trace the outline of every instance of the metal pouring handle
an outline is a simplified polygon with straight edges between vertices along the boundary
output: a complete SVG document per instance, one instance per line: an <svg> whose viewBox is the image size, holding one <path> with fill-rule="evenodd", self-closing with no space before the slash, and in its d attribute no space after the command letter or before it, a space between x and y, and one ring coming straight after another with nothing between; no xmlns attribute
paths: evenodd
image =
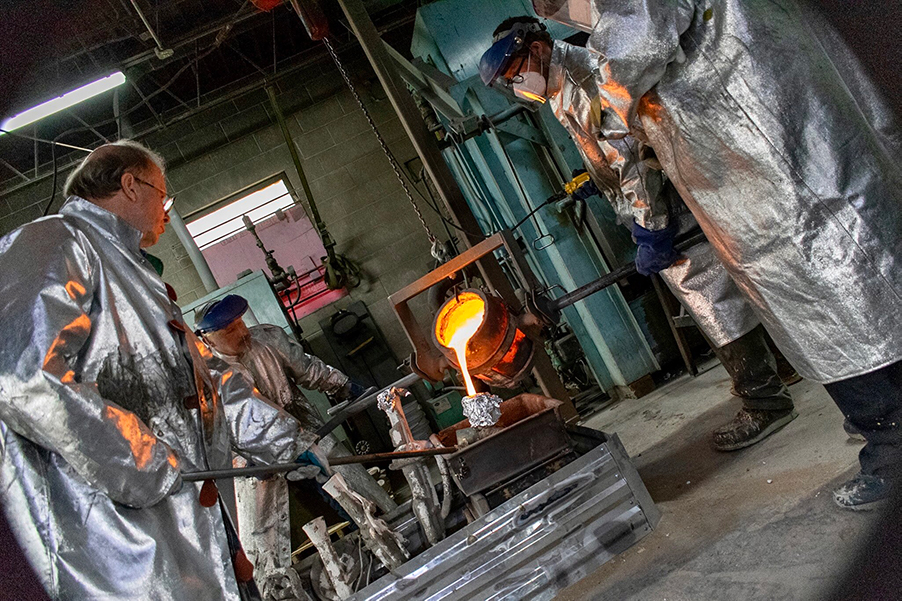
<svg viewBox="0 0 902 601"><path fill-rule="evenodd" d="M268 476L274 474L292 472L304 466L302 464L294 463L266 465L258 466L182 473L182 480L187 482L244 477ZM457 451L458 447L443 447L416 451L405 451L341 457L337 457L329 460L330 466L364 463L374 463L421 457L426 457L453 453Z"/></svg>
<svg viewBox="0 0 902 601"><path fill-rule="evenodd" d="M322 426L316 430L316 434L320 439L326 436L347 419L375 405L377 401L379 393L392 387L399 387L408 388L422 379L418 374L409 374L397 381L386 387L379 388L371 387L364 392L359 398L352 401L340 410Z"/></svg>
<svg viewBox="0 0 902 601"><path fill-rule="evenodd" d="M550 305L555 311L559 311L605 288L626 277L637 273L635 263L631 262L622 266L617 269L552 301ZM700 232L675 244L674 249L678 251L682 251L707 240L704 233Z"/></svg>

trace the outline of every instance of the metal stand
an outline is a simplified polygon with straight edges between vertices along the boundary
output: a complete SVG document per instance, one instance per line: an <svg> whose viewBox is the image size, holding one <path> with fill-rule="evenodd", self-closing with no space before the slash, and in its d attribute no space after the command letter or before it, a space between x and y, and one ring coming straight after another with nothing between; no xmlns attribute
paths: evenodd
<svg viewBox="0 0 902 601"><path fill-rule="evenodd" d="M242 219L247 230L251 232L256 241L256 244L264 254L266 263L272 275L272 285L276 292L281 292L289 287L289 280L288 275L280 265L273 255L273 251L267 249L256 231L256 227L252 220L246 215L243 215Z"/></svg>
<svg viewBox="0 0 902 601"><path fill-rule="evenodd" d="M447 360L432 343L414 316L409 306L409 301L468 266L488 258L494 259L493 252L503 247L508 251L515 269L527 288L532 289L538 286L509 231L503 231L477 244L389 297L389 301L402 324L414 350L411 368L425 378L434 381L441 381L445 370L451 367ZM532 373L545 395L563 402L562 413L566 421L578 416L567 391L553 367L543 345L536 345ZM506 278L502 287L492 289L498 292L508 305L516 310L521 306Z"/></svg>
<svg viewBox="0 0 902 601"><path fill-rule="evenodd" d="M484 238L477 220L471 211L440 151L434 134L429 131L412 97L397 73L394 63L361 1L357 0L338 0L353 32L359 41L440 197L455 220L461 228L468 246L478 245ZM546 396L564 401L567 406L565 413L570 417L576 417L576 413L569 399L569 394L552 365L549 357L543 352L536 352L533 373ZM497 261L490 253L482 253L476 263L486 283L501 295L509 305L518 309L520 305L516 298L514 291ZM416 321L405 303L394 308L402 324ZM425 340L417 342L411 339L415 349L419 352L432 346Z"/></svg>

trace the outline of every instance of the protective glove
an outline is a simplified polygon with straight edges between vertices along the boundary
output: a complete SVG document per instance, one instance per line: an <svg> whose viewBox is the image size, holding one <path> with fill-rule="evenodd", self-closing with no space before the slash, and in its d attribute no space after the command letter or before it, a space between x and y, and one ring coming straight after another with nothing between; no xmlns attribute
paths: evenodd
<svg viewBox="0 0 902 601"><path fill-rule="evenodd" d="M313 444L312 446L298 457L294 462L302 465L298 469L287 474L286 478L293 481L312 478L323 482L331 476L332 472L327 458L325 454L317 444Z"/></svg>
<svg viewBox="0 0 902 601"><path fill-rule="evenodd" d="M347 400L352 400L356 399L366 391L365 387L353 381L349 380L336 396L338 400L342 401Z"/></svg>
<svg viewBox="0 0 902 601"><path fill-rule="evenodd" d="M576 200L585 200L590 197L595 195L599 195L600 191L597 187L593 180L590 179L574 191L570 196Z"/></svg>
<svg viewBox="0 0 902 601"><path fill-rule="evenodd" d="M679 258L679 253L674 249L673 244L677 229L675 225L671 225L661 230L654 231L648 230L634 223L632 229L633 239L638 247L635 262L637 272L646 276L657 273L673 265Z"/></svg>

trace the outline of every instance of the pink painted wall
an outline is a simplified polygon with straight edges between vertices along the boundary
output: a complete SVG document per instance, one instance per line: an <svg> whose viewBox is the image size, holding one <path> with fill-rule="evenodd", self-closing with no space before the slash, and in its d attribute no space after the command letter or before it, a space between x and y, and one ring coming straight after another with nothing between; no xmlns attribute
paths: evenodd
<svg viewBox="0 0 902 601"><path fill-rule="evenodd" d="M285 270L291 264L299 275L321 264L321 257L326 254L320 238L301 205L284 211L285 219L280 221L275 215L256 224L256 230L267 249L272 250L276 259ZM243 230L233 236L202 251L219 285L224 286L235 282L239 273L247 269L256 270L261 269L270 276L263 252L256 246L256 242L250 231Z"/></svg>
<svg viewBox="0 0 902 601"><path fill-rule="evenodd" d="M279 220L275 215L256 224L256 230L267 249L272 250L276 259L284 270L293 265L303 287L303 296L311 298L293 307L294 318L299 319L347 295L346 289L328 291L323 279L313 283L321 275L312 273L311 278L305 278L304 273L320 266L325 250L318 234L301 206L296 206L284 211L285 219ZM236 282L238 274L248 269L259 270L270 276L263 252L257 247L255 238L248 230L242 231L202 251L220 287ZM283 303L297 300L297 291L293 288L282 295Z"/></svg>

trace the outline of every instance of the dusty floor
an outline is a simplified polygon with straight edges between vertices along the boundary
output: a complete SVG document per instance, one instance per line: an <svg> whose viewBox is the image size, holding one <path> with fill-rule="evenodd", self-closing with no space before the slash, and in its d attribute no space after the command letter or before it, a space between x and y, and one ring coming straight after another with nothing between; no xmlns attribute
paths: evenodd
<svg viewBox="0 0 902 601"><path fill-rule="evenodd" d="M821 386L804 381L791 387L799 417L779 432L755 446L733 453L716 453L710 446L711 430L729 421L740 405L730 394L729 378L718 364L695 379L685 376L638 400L621 402L584 421L586 426L618 433L663 515L657 530L619 557L556 597L558 601L597 599L649 601L760 600L815 600L823 598L823 591L846 564L874 518L868 514L842 511L833 504L831 490L855 474L860 443L849 441L842 428L842 416Z"/></svg>

